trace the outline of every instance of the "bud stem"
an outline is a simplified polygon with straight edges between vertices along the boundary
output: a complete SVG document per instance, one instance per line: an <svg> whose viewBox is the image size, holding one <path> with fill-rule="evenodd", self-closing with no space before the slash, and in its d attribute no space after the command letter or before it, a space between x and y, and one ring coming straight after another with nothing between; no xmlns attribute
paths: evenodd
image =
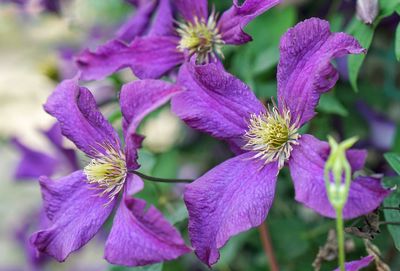
<svg viewBox="0 0 400 271"><path fill-rule="evenodd" d="M324 172L324 176L327 192L328 199L336 212L336 225L338 248L338 253L339 267L340 271L345 271L345 257L344 242L343 209L347 201L349 193L352 173L351 167L346 157L346 151L356 142L357 138L354 137L346 140L340 144L335 141L332 137L328 137L330 148L330 154L325 165ZM332 176L333 180L330 180Z"/></svg>
<svg viewBox="0 0 400 271"><path fill-rule="evenodd" d="M344 240L344 232L343 219L342 208L337 208L336 211L336 227L337 233L338 249L338 253L339 265L340 271L345 271L345 259Z"/></svg>

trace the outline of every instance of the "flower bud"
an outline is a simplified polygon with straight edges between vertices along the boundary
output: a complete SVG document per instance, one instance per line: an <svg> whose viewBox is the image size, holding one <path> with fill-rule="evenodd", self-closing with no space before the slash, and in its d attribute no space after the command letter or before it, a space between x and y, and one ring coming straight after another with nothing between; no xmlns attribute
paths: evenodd
<svg viewBox="0 0 400 271"><path fill-rule="evenodd" d="M356 13L358 18L367 24L372 24L376 17L378 13L379 9L378 0L357 0L356 9Z"/></svg>
<svg viewBox="0 0 400 271"><path fill-rule="evenodd" d="M346 140L339 144L331 137L328 137L329 143L331 148L329 156L325 165L325 170L324 175L326 186L328 198L330 202L335 209L342 209L347 201L349 190L351 178L351 170L350 165L346 157L346 151L356 142L357 138L354 137Z"/></svg>

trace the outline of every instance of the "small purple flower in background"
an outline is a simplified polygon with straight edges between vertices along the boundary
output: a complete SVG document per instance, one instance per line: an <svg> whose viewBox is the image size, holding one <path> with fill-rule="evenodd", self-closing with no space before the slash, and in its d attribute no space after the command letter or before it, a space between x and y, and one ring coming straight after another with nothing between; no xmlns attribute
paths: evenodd
<svg viewBox="0 0 400 271"><path fill-rule="evenodd" d="M42 11L59 14L61 11L61 4L62 0L41 0L37 2L35 2L28 0L0 0L0 4L5 3L12 3L18 5L24 9L26 9L29 4L33 5L37 5L40 9Z"/></svg>
<svg viewBox="0 0 400 271"><path fill-rule="evenodd" d="M46 11L56 13L60 13L61 11L61 0L41 0L40 3L40 4Z"/></svg>
<svg viewBox="0 0 400 271"><path fill-rule="evenodd" d="M366 267L374 260L374 256L370 255L362 258L361 259L345 263L345 267L346 271L358 271L365 267ZM339 271L339 268L338 268L333 271Z"/></svg>
<svg viewBox="0 0 400 271"><path fill-rule="evenodd" d="M32 232L32 229L42 228L47 226L49 222L44 212L43 211L37 212L39 211L34 211L21 222L22 226L16 230L16 235L17 241L20 243L24 250L27 262L30 267L30 270L42 270L44 265L48 262L50 258L46 255L41 253L37 253L36 249L29 241L29 237Z"/></svg>
<svg viewBox="0 0 400 271"><path fill-rule="evenodd" d="M241 5L235 0L232 7L223 13L220 18L213 12L209 15L207 0L177 0L173 1L167 0L159 0L154 22L147 36L136 37L131 44L126 44L117 39L113 40L98 48L95 52L85 51L77 57L77 63L81 71L81 78L85 80L92 80L102 78L126 67L130 67L135 75L141 78L159 78L176 66L182 64L185 58L195 54L197 61L203 63L222 55L221 47L225 44L239 45L251 41L251 37L242 30L253 19L267 10L278 4L281 0L247 0ZM173 14L179 13L183 18L182 22L174 24Z"/></svg>
<svg viewBox="0 0 400 271"><path fill-rule="evenodd" d="M137 162L137 150L140 146L143 138L136 134L136 128L145 115L164 103L172 96L182 90L178 87L168 83L153 81L137 81L123 86L120 97L125 141L125 149L122 148L117 132L98 110L93 96L87 88L79 87L77 79L63 81L49 98L45 105L45 110L59 120L62 133L73 142L81 150L92 159L86 167L56 181L46 177L39 178L44 202L44 209L50 222L50 226L33 234L31 241L39 251L54 257L59 261L64 261L70 253L77 250L87 243L99 230L117 204L119 194L121 194L121 200L117 209L112 228L105 245L105 257L110 263L129 266L139 266L174 259L191 251L185 244L178 231L174 229L155 207L146 208L146 203L142 200L129 197L143 188L143 181L130 171L140 168ZM143 84L147 89L141 91Z"/></svg>
<svg viewBox="0 0 400 271"><path fill-rule="evenodd" d="M397 126L396 128L396 123L385 116L375 111L362 102L357 102L356 106L359 112L364 118L369 126L369 142L372 146L381 150L386 151L390 150L395 140L396 132Z"/></svg>
<svg viewBox="0 0 400 271"><path fill-rule="evenodd" d="M21 160L18 165L15 174L15 180L28 179L36 179L43 175L50 176L59 170L65 169L65 172L71 172L77 170L79 167L75 152L74 150L63 147L63 140L60 128L58 123L56 123L47 131L42 132L51 144L54 151L52 155L34 150L24 144L17 138L13 138L11 142L19 150L22 155Z"/></svg>
<svg viewBox="0 0 400 271"><path fill-rule="evenodd" d="M278 107L274 104L267 109L244 83L223 70L221 66L213 63L200 66L187 63L181 67L178 77L178 83L188 89L172 99L173 111L191 127L208 133L217 138L227 141L238 155L226 161L213 169L186 187L184 197L189 213L189 231L193 247L198 257L209 266L215 263L219 260L219 250L233 235L259 225L264 221L273 202L278 172L284 164L288 164L294 184L295 192L295 199L324 216L335 217L335 212L328 200L325 188L324 175L324 166L330 150L328 143L319 140L311 135L299 135L299 129L315 115L314 110L318 103L320 95L332 88L338 79L338 73L330 62L334 58L349 54L358 54L365 51L354 38L344 33L331 33L328 22L313 18L297 24L282 37L280 45L280 59L277 76L278 86ZM380 179L372 177L358 176L352 181L348 200L343 210L344 218L354 218L376 209L389 192L381 187ZM367 152L362 150L348 150L347 157L353 173L363 168Z"/></svg>

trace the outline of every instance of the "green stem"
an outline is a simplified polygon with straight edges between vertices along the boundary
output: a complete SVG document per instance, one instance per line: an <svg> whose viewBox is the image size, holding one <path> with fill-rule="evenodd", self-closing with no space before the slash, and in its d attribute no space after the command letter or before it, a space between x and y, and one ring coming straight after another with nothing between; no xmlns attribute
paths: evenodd
<svg viewBox="0 0 400 271"><path fill-rule="evenodd" d="M344 232L343 219L342 208L337 208L336 211L336 217L337 215L336 222L337 233L338 247L338 251L339 265L340 271L345 271L345 259L344 240Z"/></svg>
<svg viewBox="0 0 400 271"><path fill-rule="evenodd" d="M168 179L155 177L146 175L137 171L133 170L128 170L129 173L132 173L137 175L140 177L149 181L157 182L170 183L190 183L194 181L195 180L189 179Z"/></svg>

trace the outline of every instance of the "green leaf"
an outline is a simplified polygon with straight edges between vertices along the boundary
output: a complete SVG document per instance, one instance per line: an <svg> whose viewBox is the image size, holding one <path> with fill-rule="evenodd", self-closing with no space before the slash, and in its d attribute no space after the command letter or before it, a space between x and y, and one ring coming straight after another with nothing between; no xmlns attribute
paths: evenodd
<svg viewBox="0 0 400 271"><path fill-rule="evenodd" d="M247 231L231 238L227 244L222 248L221 252L221 256L219 261L216 266L218 268L219 266L222 271L224 266L228 266L230 263L234 262L235 259L240 252L240 250L244 245L250 239L252 232L253 231Z"/></svg>
<svg viewBox="0 0 400 271"><path fill-rule="evenodd" d="M165 178L175 178L178 170L179 165L178 164L178 159L179 155L177 151L176 150L172 150L158 155L156 163L152 171L152 175L155 176Z"/></svg>
<svg viewBox="0 0 400 271"><path fill-rule="evenodd" d="M252 37L260 37L245 45L238 47L231 51L233 54L232 60L229 71L233 73L250 85L253 85L254 77L271 69L277 64L279 57L279 50L278 52L280 38L287 30L287 29L295 24L297 15L295 7L287 6L286 7L278 6L260 16L249 24L246 30ZM272 27L265 27L267 26L274 26Z"/></svg>
<svg viewBox="0 0 400 271"><path fill-rule="evenodd" d="M381 0L379 1L380 9L380 13L378 19L382 19L389 16L394 12L397 11L397 13L400 9L400 0Z"/></svg>
<svg viewBox="0 0 400 271"><path fill-rule="evenodd" d="M393 143L392 145L393 147L392 151L394 152L398 152L399 154L400 150L400 125L397 125L396 131Z"/></svg>
<svg viewBox="0 0 400 271"><path fill-rule="evenodd" d="M396 153L385 153L384 156L385 158L393 169L400 175L400 155Z"/></svg>
<svg viewBox="0 0 400 271"><path fill-rule="evenodd" d="M363 48L368 49L371 45L374 33L374 26L368 25L363 23L357 19L353 19L353 20L348 29L347 32L356 38L359 42ZM364 54L357 55L350 55L348 58L348 63L349 77L351 85L355 91L358 91L357 80L360 69L366 55Z"/></svg>
<svg viewBox="0 0 400 271"><path fill-rule="evenodd" d="M290 259L292 260L304 253L309 249L309 244L304 235L307 228L304 223L300 223L294 218L288 218L286 219L278 219L270 220L269 223L272 242L276 251L278 259L279 261L279 257L286 259ZM282 232L286 234L278 234Z"/></svg>
<svg viewBox="0 0 400 271"><path fill-rule="evenodd" d="M400 185L400 176L391 176L389 177L384 177L383 180L383 187L387 188L388 189L396 189L396 187L399 191Z"/></svg>
<svg viewBox="0 0 400 271"><path fill-rule="evenodd" d="M391 15L395 11L400 9L400 0L380 0L380 11L378 16L372 25L367 25L362 22L356 18L353 18L353 20L350 24L346 32L350 34L356 38L365 49L369 49L370 45L371 45L375 29L379 24L381 20ZM357 80L360 69L365 58L365 53L360 55L350 55L348 59L349 78L352 86L355 91L358 91Z"/></svg>
<svg viewBox="0 0 400 271"><path fill-rule="evenodd" d="M387 225L388 229L393 239L395 245L398 250L400 251L400 225ZM384 207L399 207L400 205L400 193L398 192L393 192L390 196L385 199L384 203ZM384 213L385 219L388 222L400 222L400 211L398 210L394 210L384 209Z"/></svg>
<svg viewBox="0 0 400 271"><path fill-rule="evenodd" d="M399 23L396 30L395 39L395 54L398 61L400 61L400 23Z"/></svg>
<svg viewBox="0 0 400 271"><path fill-rule="evenodd" d="M345 117L348 115L348 111L346 109L333 94L333 93L330 94L322 95L318 106L317 109L322 112L336 114Z"/></svg>
<svg viewBox="0 0 400 271"><path fill-rule="evenodd" d="M259 74L274 67L278 62L279 58L279 52L278 47L269 47L259 54L257 58L255 60L253 71L255 74Z"/></svg>

